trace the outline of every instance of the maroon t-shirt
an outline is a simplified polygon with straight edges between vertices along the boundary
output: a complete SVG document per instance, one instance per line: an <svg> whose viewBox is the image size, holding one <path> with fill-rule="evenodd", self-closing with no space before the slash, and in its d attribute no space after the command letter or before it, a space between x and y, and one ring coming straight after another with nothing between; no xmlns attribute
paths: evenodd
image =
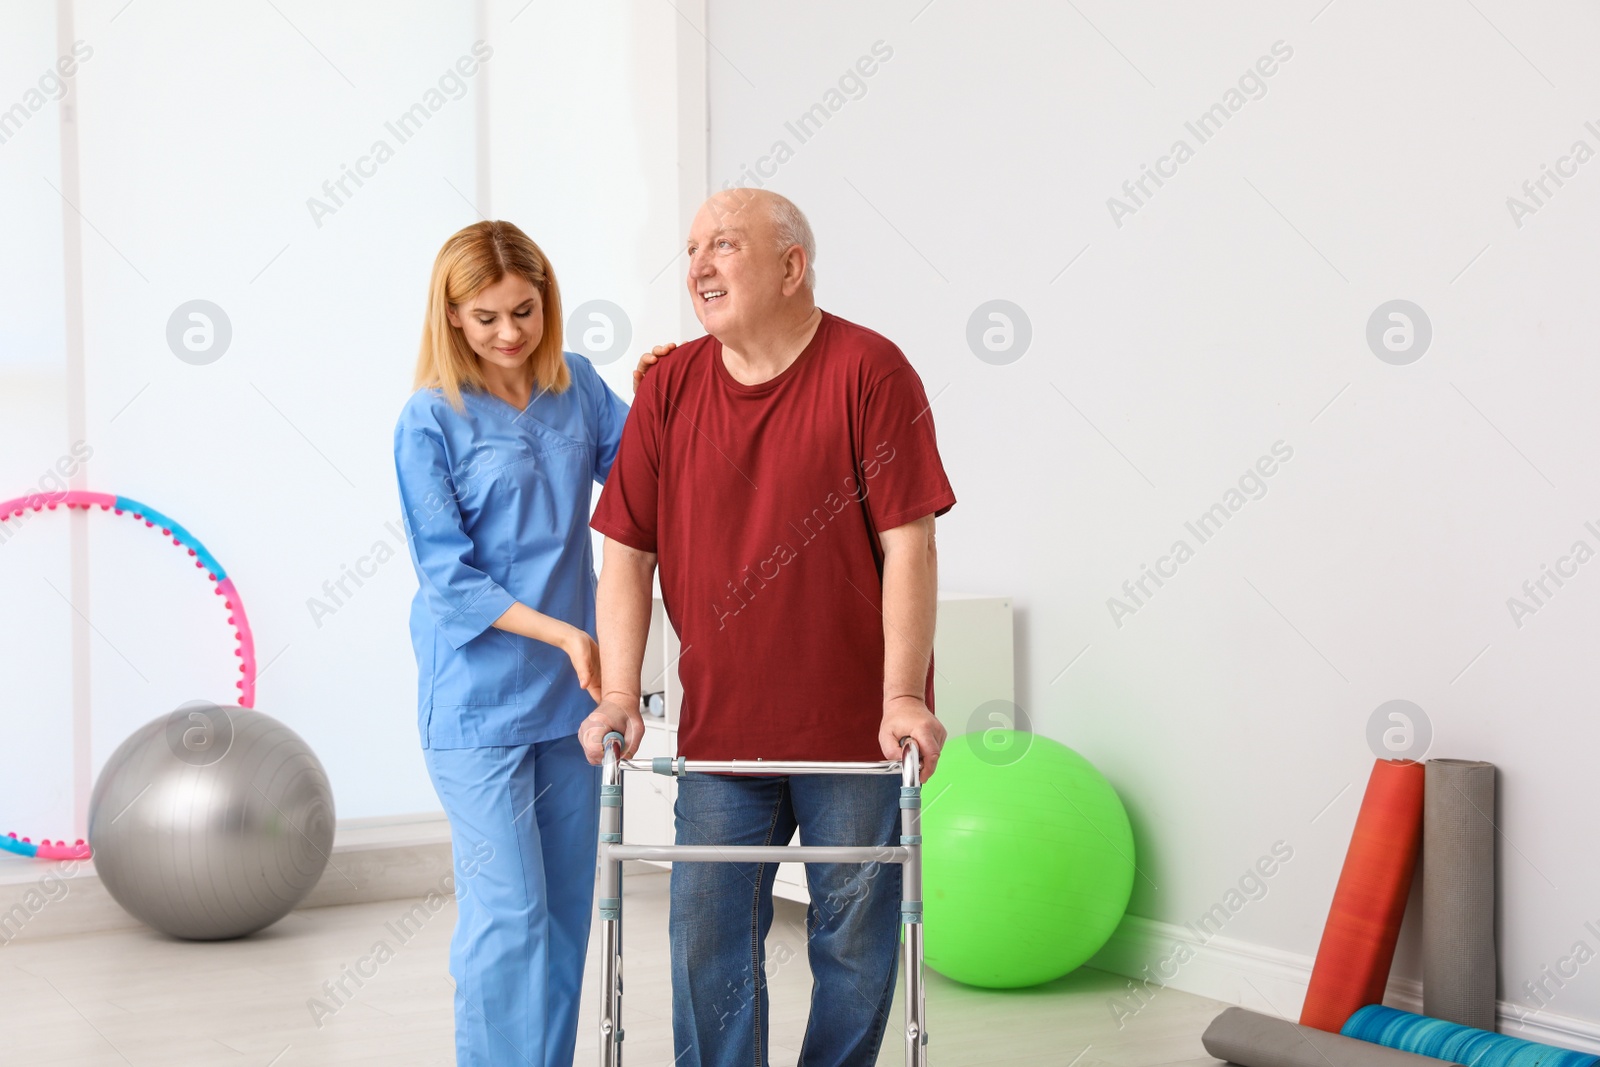
<svg viewBox="0 0 1600 1067"><path fill-rule="evenodd" d="M690 759L880 760L884 653L879 532L949 510L956 501L938 455L931 412L919 377L899 349L879 334L824 312L816 334L799 358L779 376L758 385L742 385L725 369L720 341L706 336L677 349L647 372L624 427L620 449L590 525L607 537L657 555L663 600L684 649L676 668L683 688L677 752ZM925 697L934 704L931 663Z"/></svg>

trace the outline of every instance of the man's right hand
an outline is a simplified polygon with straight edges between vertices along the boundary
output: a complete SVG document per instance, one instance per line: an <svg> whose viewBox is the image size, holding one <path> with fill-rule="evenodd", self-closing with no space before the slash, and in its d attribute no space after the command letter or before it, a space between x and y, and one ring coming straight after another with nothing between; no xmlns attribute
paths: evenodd
<svg viewBox="0 0 1600 1067"><path fill-rule="evenodd" d="M652 351L642 355L633 373L633 390L636 395L647 370L662 357L669 353L677 347L674 342L655 346Z"/></svg>
<svg viewBox="0 0 1600 1067"><path fill-rule="evenodd" d="M578 737L588 760L593 765L602 764L604 757L604 738L610 731L624 735L622 759L630 759L637 750L645 729L637 695L627 707L626 696L608 695L582 723L578 731Z"/></svg>

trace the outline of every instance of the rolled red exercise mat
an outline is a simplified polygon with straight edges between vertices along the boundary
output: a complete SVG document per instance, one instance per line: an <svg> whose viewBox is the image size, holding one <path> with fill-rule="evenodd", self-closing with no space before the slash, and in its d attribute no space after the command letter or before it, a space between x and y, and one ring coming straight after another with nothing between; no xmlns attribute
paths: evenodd
<svg viewBox="0 0 1600 1067"><path fill-rule="evenodd" d="M1495 766L1486 762L1435 758L1427 762L1423 848L1423 1015L1484 1031L1497 1030L1497 972L1494 919L1496 846L1494 821Z"/></svg>
<svg viewBox="0 0 1600 1067"><path fill-rule="evenodd" d="M1211 1056L1245 1067L1445 1067L1448 1061L1393 1049L1239 1008L1227 1009L1212 1022L1201 1038L1203 1046Z"/></svg>
<svg viewBox="0 0 1600 1067"><path fill-rule="evenodd" d="M1424 765L1411 760L1380 760L1375 763L1358 816L1318 950L1300 1020L1301 1024L1336 1034L1358 1008L1382 1001L1418 856L1422 830L1425 783Z"/></svg>

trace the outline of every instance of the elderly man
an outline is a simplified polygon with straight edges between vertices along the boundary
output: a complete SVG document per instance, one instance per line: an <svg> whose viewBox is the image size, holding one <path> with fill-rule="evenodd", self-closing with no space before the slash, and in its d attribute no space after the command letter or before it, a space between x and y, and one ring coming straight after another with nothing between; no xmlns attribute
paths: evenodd
<svg viewBox="0 0 1600 1067"><path fill-rule="evenodd" d="M689 759L870 760L899 758L903 737L919 744L925 780L934 770L946 732L932 713L932 650L936 597L935 518L953 506L921 380L898 348L878 334L818 309L813 298L815 245L807 219L791 202L770 192L738 189L708 199L694 219L687 247L689 296L708 335L684 345L649 372L638 392L592 526L606 537L596 609L605 698L579 731L591 762L602 759L601 739L609 729L624 732L629 755L642 736L639 684L656 565L667 612L683 644L678 752ZM746 1067L768 1062L764 941L772 921L773 864L679 863L672 869L670 925L676 1067ZM805 1067L875 1064L896 982L900 869L896 865L808 864L808 951L815 982L800 1062ZM678 844L784 844L798 831L807 845L876 845L898 840L898 779L874 775L736 776L692 773L680 778L675 815Z"/></svg>

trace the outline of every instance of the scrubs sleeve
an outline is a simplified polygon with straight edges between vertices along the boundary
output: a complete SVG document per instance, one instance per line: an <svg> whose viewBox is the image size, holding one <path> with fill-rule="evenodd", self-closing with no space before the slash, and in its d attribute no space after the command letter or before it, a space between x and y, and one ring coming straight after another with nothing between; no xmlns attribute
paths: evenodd
<svg viewBox="0 0 1600 1067"><path fill-rule="evenodd" d="M595 447L595 456L592 477L597 483L605 484L617 454L629 407L605 382L587 359L576 357L574 370L582 377L587 409L590 419L590 430Z"/></svg>
<svg viewBox="0 0 1600 1067"><path fill-rule="evenodd" d="M597 442L594 478L598 483L605 484L619 449L623 429L629 410L628 406L603 380L598 382L600 391L597 406L600 412L596 422L599 433Z"/></svg>
<svg viewBox="0 0 1600 1067"><path fill-rule="evenodd" d="M422 591L439 631L457 650L489 628L516 600L506 590L471 562L476 548L465 531L453 489L443 442L422 430L401 427L395 438L395 461L409 548Z"/></svg>
<svg viewBox="0 0 1600 1067"><path fill-rule="evenodd" d="M657 553L658 502L660 493L660 444L661 410L665 404L666 374L657 367L646 377L625 422L615 461L590 522L590 527L607 537L645 553Z"/></svg>

